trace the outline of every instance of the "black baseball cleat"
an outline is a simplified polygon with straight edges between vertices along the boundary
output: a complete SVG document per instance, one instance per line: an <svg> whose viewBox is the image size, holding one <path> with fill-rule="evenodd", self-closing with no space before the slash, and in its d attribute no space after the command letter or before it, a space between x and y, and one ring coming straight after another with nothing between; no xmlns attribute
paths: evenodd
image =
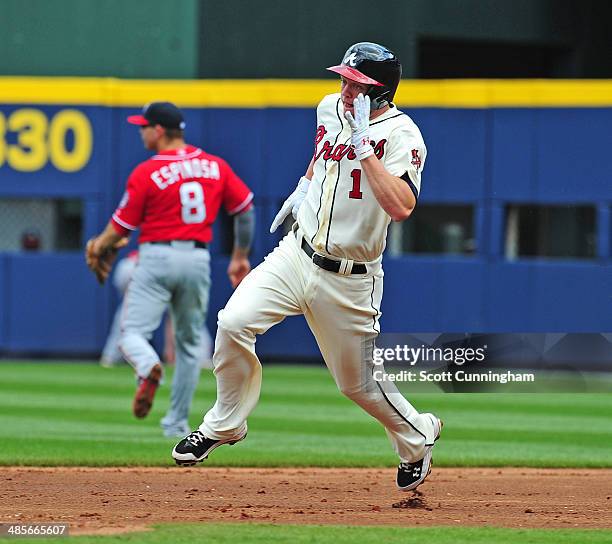
<svg viewBox="0 0 612 544"><path fill-rule="evenodd" d="M434 440L434 444L425 447L425 456L421 460L411 463L403 462L398 466L397 479L397 485L400 490L405 491L410 491L416 489L419 485L423 483L431 471L432 459L432 451L436 441L439 437L443 425L442 421L432 414L422 414L432 418L436 432L436 436Z"/></svg>
<svg viewBox="0 0 612 544"><path fill-rule="evenodd" d="M219 446L226 444L232 445L242 440L246 437L246 433L241 437L237 439L224 439L218 440L207 438L200 430L195 430L173 447L172 456L177 464L183 466L193 466L207 458L210 453Z"/></svg>

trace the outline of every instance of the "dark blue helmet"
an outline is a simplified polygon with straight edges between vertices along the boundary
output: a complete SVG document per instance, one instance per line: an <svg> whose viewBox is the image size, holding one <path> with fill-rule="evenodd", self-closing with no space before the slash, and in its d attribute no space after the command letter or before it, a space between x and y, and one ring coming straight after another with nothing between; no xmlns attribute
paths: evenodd
<svg viewBox="0 0 612 544"><path fill-rule="evenodd" d="M393 99L401 78L401 65L395 54L382 45L369 42L361 42L353 45L347 50L340 65L330 67L326 69L339 74L347 79L371 86L367 94L371 100L371 110L379 109L390 103Z"/></svg>

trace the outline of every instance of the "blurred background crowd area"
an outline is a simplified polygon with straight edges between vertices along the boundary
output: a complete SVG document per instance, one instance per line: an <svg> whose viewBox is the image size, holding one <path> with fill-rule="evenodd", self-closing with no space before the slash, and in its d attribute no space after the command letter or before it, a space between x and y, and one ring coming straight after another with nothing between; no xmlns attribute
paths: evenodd
<svg viewBox="0 0 612 544"><path fill-rule="evenodd" d="M337 62L350 43L373 40L388 45L401 59L405 78L612 78L612 35L609 31L612 5L601 0L393 0L377 3L355 0L349 4L331 0L228 0L221 2L206 0L181 0L169 3L158 0L106 0L98 3L93 0L4 0L2 4L0 69L4 75L103 76L127 78L197 79L202 78L325 78L320 66Z"/></svg>
<svg viewBox="0 0 612 544"><path fill-rule="evenodd" d="M82 249L87 239L101 230L118 202L130 170L147 156L136 131L124 123L125 116L151 100L172 100L184 109L187 119L186 140L225 158L255 192L257 231L252 260L256 265L279 240L267 232L277 208L304 172L312 152L316 102L326 93L338 90L336 79L324 67L339 63L349 44L374 40L392 49L402 61L404 78L396 103L420 126L429 150L417 212L406 222L389 226L382 328L389 332L603 332L611 330L612 191L609 128L612 124L612 62L612 4L595 0L397 0L374 4L370 2L230 0L221 3L208 1L110 0L4 0L0 30L0 355L98 356L118 300L112 287L98 288L83 264ZM289 320L262 338L258 346L263 359L306 359L318 356L315 343L302 320ZM216 224L213 248L213 288L208 323L214 334L217 313L232 292L225 274L232 241L232 222L223 215Z"/></svg>

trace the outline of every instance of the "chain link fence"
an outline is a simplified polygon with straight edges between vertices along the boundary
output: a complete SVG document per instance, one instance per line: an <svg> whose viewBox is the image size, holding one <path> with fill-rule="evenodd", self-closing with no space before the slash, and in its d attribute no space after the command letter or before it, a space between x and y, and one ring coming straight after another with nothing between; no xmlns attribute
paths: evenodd
<svg viewBox="0 0 612 544"><path fill-rule="evenodd" d="M82 246L82 202L77 199L26 199L0 198L0 252L5 251L13 252L26 251L67 251L80 250Z"/></svg>

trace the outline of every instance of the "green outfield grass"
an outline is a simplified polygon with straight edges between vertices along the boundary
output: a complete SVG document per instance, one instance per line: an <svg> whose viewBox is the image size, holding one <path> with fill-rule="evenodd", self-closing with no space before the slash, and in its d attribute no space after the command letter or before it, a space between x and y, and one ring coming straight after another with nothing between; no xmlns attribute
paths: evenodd
<svg viewBox="0 0 612 544"><path fill-rule="evenodd" d="M135 384L131 369L125 366L107 370L91 363L0 362L0 465L85 465L92 466L137 465L160 466L171 465L170 451L175 440L163 438L158 424L168 405L169 385L162 386L152 412L146 420L138 421L131 414L131 402ZM420 411L433 411L445 420L445 427L435 452L436 466L612 467L612 395L597 394L414 394L410 399ZM249 438L238 446L214 452L207 464L221 466L392 466L397 462L381 426L338 392L326 369L318 366L271 366L265 367L261 400L251 417ZM202 412L214 402L214 377L210 371L203 371L191 418L194 428L200 422Z"/></svg>
<svg viewBox="0 0 612 544"><path fill-rule="evenodd" d="M306 544L332 542L336 544L381 544L421 544L425 542L439 544L552 544L565 543L588 544L602 544L610 542L610 532L597 530L529 530L494 528L459 528L439 527L421 528L332 526L235 524L202 524L198 525L165 525L156 527L154 531L108 536L82 536L70 537L69 541L81 544L145 543L152 544L192 544L196 542L234 543L243 542L267 544L276 543ZM19 542L25 544L40 543L41 539L25 539L19 538ZM66 539L52 538L41 541L48 543L64 543Z"/></svg>

